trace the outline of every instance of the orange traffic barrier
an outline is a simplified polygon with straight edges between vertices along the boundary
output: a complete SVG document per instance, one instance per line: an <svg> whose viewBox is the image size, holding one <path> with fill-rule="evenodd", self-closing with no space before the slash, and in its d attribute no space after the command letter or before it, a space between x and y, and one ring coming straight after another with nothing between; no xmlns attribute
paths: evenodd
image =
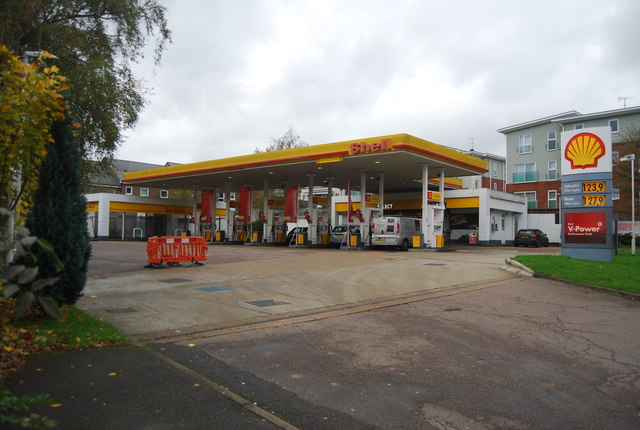
<svg viewBox="0 0 640 430"><path fill-rule="evenodd" d="M207 259L206 255L208 248L205 238L201 237L191 237L165 236L161 237L156 236L148 238L147 243L148 267L159 264L168 263L191 262L196 264L200 264Z"/></svg>

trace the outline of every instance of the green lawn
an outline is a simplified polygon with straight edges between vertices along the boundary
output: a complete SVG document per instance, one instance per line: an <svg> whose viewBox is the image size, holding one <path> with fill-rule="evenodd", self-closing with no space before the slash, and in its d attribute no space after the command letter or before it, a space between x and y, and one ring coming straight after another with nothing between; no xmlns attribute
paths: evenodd
<svg viewBox="0 0 640 430"><path fill-rule="evenodd" d="M636 256L632 256L630 249L622 249L613 258L613 262L597 262L577 259L561 256L539 255L520 255L513 258L531 269L537 274L546 275L558 278L625 291L636 293L640 293L640 254L636 251Z"/></svg>
<svg viewBox="0 0 640 430"><path fill-rule="evenodd" d="M93 318L81 310L73 306L62 306L61 311L62 317L57 320L49 318L18 319L17 324L20 328L32 331L35 335L33 343L44 350L51 349L80 349L117 344L126 344L131 343L131 339L121 333L112 325Z"/></svg>

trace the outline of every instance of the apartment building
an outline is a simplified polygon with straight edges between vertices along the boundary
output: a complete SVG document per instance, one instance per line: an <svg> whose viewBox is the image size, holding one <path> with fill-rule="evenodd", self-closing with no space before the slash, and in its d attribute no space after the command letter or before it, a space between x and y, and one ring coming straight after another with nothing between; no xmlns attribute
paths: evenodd
<svg viewBox="0 0 640 430"><path fill-rule="evenodd" d="M573 110L498 129L506 138L506 191L527 198L529 213L558 213L560 198L561 133L564 131L601 126L611 126L613 149L622 155L634 151L634 145L629 145L628 141L629 135L640 130L640 106L585 114ZM614 218L625 219L631 214L627 203L629 196L625 199L623 191L619 200L614 201ZM613 168L615 177L615 170L626 168L622 166ZM614 182L614 187L621 185Z"/></svg>

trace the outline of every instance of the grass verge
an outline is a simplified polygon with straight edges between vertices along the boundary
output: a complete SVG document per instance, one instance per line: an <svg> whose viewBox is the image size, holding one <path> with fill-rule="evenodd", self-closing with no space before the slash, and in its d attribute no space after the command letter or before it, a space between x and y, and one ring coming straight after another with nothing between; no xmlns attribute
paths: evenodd
<svg viewBox="0 0 640 430"><path fill-rule="evenodd" d="M565 256L539 255L520 255L512 258L528 267L536 273L566 280L605 287L617 290L635 293L640 293L640 256L632 256L630 250L624 249L613 256L613 262L597 262L570 258Z"/></svg>
<svg viewBox="0 0 640 430"><path fill-rule="evenodd" d="M61 318L56 320L48 317L32 315L16 319L14 310L15 302L11 299L0 299L0 321L2 325L0 329L0 379L4 378L24 365L24 359L27 355L45 352L65 350L75 350L132 343L131 339L118 331L115 327L94 318L74 306L62 306L61 311Z"/></svg>
<svg viewBox="0 0 640 430"><path fill-rule="evenodd" d="M18 320L18 326L24 329L33 331L35 335L33 343L41 349L67 350L82 349L118 344L131 344L131 339L120 332L112 325L96 319L74 306L62 306L60 319L44 318Z"/></svg>

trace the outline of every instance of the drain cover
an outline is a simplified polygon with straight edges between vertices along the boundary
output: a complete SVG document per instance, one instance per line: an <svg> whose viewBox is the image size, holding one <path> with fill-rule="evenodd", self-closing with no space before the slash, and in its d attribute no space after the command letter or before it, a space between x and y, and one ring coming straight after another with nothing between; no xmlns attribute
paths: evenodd
<svg viewBox="0 0 640 430"><path fill-rule="evenodd" d="M267 299L265 300L247 301L246 303L254 306L261 307L267 307L281 305L289 304L288 302L280 301L272 299Z"/></svg>
<svg viewBox="0 0 640 430"><path fill-rule="evenodd" d="M138 312L134 309L129 307L125 308L121 308L107 309L106 311L110 313L120 314L121 313L129 313Z"/></svg>
<svg viewBox="0 0 640 430"><path fill-rule="evenodd" d="M182 283L189 282L193 281L191 279L181 278L168 278L170 279L166 279L160 280L160 282L169 283Z"/></svg>
<svg viewBox="0 0 640 430"><path fill-rule="evenodd" d="M231 288L229 288L218 286L210 286L212 287L197 288L197 290L205 292L214 292L227 290L231 290Z"/></svg>
<svg viewBox="0 0 640 430"><path fill-rule="evenodd" d="M463 309L461 308L448 308L443 311L447 312L460 311Z"/></svg>
<svg viewBox="0 0 640 430"><path fill-rule="evenodd" d="M447 264L441 263L426 263L425 266L444 266Z"/></svg>

